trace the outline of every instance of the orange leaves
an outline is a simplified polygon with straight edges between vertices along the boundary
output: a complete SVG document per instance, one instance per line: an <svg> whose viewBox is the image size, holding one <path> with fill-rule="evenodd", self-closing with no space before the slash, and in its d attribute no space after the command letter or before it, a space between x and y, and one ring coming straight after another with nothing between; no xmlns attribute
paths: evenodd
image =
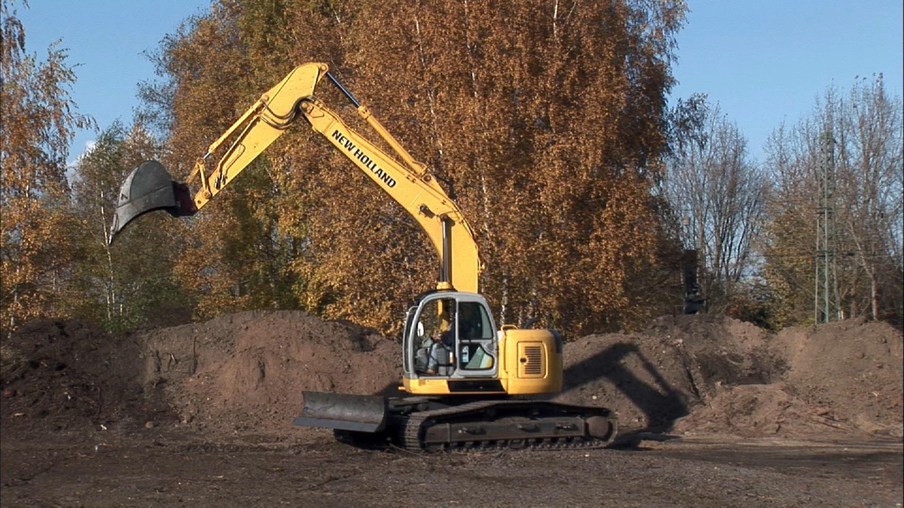
<svg viewBox="0 0 904 508"><path fill-rule="evenodd" d="M24 30L4 1L1 69L3 76L0 109L2 124L0 131L0 205L2 209L0 248L2 252L0 314L4 326L15 327L23 320L34 316L60 314L59 298L65 287L65 278L77 249L70 234L73 222L68 203L65 160L67 147L76 126L89 126L91 120L75 112L67 90L76 77L66 63L66 52L54 46L50 48L44 61L39 61L35 55L24 54Z"/></svg>
<svg viewBox="0 0 904 508"><path fill-rule="evenodd" d="M421 2L395 0L378 2L230 4L171 46L169 68L175 79L173 153L186 160L217 135L217 130L276 80L274 62L329 61L333 69L399 140L453 192L478 234L486 269L483 289L511 322L532 317L551 317L566 331L583 332L621 324L632 299L629 289L640 267L653 263L661 229L650 203L650 174L664 145L662 113L668 84L668 44L684 10L681 2L612 1L563 5L537 1L489 4L448 0ZM321 140L297 127L266 152L254 178L217 210L232 239L203 238L205 255L190 257L224 263L240 255L244 262L229 269L187 265L185 272L214 273L223 280L208 280L211 302L220 305L231 287L237 305L267 305L250 289L278 294L261 286L266 279L292 292L295 301L332 317L346 317L385 330L395 330L408 298L434 285L438 259L410 218ZM352 110L339 110L362 133ZM324 98L334 105L336 97L324 86Z"/></svg>

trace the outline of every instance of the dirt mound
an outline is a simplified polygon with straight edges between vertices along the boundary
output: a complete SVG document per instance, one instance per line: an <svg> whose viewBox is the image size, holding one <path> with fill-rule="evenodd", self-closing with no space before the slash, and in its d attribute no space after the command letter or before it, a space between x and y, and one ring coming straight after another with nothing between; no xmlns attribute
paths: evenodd
<svg viewBox="0 0 904 508"><path fill-rule="evenodd" d="M721 382L713 389L709 388L701 393L700 406L676 424L675 431L688 433L718 431L747 436L778 435L788 437L834 436L849 433L902 437L902 333L884 323L864 323L855 320L811 327L789 328L776 335L764 334L758 341L750 334L728 333L733 337L745 337L752 364L758 365L763 379L752 382ZM737 321L725 319L731 333ZM744 367L746 362L737 363L736 359L730 363Z"/></svg>
<svg viewBox="0 0 904 508"><path fill-rule="evenodd" d="M714 432L749 436L832 436L844 433L861 433L902 436L902 333L883 323L842 322L811 328L790 328L775 336L750 324L723 317L697 315L658 318L642 333L590 335L566 346L566 389L557 399L573 403L602 403L617 411L623 426L681 433Z"/></svg>
<svg viewBox="0 0 904 508"><path fill-rule="evenodd" d="M173 419L166 400L152 391L146 391L141 370L142 345L128 338L113 336L96 327L77 321L36 321L25 325L2 344L2 369L0 375L2 398L0 409L4 425L32 431L116 428L127 430L155 421L165 422Z"/></svg>
<svg viewBox="0 0 904 508"><path fill-rule="evenodd" d="M787 377L787 382L795 387L800 397L824 416L847 426L871 433L902 435L902 402L904 395L902 384L902 365L904 361L904 350L901 333L885 323L876 322L843 321L808 329L787 329L775 338L777 345L783 346L790 368Z"/></svg>
<svg viewBox="0 0 904 508"><path fill-rule="evenodd" d="M300 413L303 390L366 394L378 393L397 385L400 368L400 347L371 330L346 322L326 321L300 311L261 312L251 311L219 317L206 322L156 330L140 337L148 353L144 373L148 384L162 386L182 422L204 431L283 433L292 431L291 420Z"/></svg>
<svg viewBox="0 0 904 508"><path fill-rule="evenodd" d="M178 424L210 434L265 433L289 437L301 434L290 422L300 412L302 390L366 394L393 392L401 373L399 344L352 323L326 321L299 311L237 313L196 324L160 329L129 337L115 337L77 322L37 322L19 331L3 348L3 419L60 429L86 425L125 426L174 418ZM617 412L624 428L691 433L729 433L743 436L828 437L857 433L902 436L902 333L882 323L843 322L811 328L793 328L774 335L733 319L699 315L660 318L640 333L590 335L566 344L565 390L555 398L564 402L606 406Z"/></svg>
<svg viewBox="0 0 904 508"><path fill-rule="evenodd" d="M720 387L688 417L679 421L676 427L679 432L688 433L705 433L728 434L746 437L755 437L769 435L781 435L786 437L836 434L838 430L845 430L831 415L829 410L810 406L799 397L794 389L785 383L763 384Z"/></svg>
<svg viewBox="0 0 904 508"><path fill-rule="evenodd" d="M588 399L601 401L618 412L622 424L629 427L662 430L670 430L677 419L687 416L724 386L768 383L780 377L787 368L782 357L768 348L766 333L752 325L721 317L697 315L659 318L641 333L592 335L580 339L566 346L565 392L558 399L572 403L585 403Z"/></svg>
<svg viewBox="0 0 904 508"><path fill-rule="evenodd" d="M666 429L676 419L687 414L692 403L698 396L694 385L675 346L668 341L636 335L608 334L587 336L565 346L565 386L563 392L554 399L564 403L602 405L617 412L621 427Z"/></svg>

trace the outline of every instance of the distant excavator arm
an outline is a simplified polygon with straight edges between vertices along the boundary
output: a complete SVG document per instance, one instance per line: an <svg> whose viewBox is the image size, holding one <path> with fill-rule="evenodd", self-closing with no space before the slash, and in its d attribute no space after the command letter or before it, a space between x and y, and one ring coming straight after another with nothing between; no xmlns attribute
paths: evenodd
<svg viewBox="0 0 904 508"><path fill-rule="evenodd" d="M174 205L137 207L115 220L111 237L137 216L152 210L164 208L174 215L193 215L229 184L254 160L301 117L401 206L424 230L442 261L437 288L477 292L481 266L472 229L458 207L423 164L415 160L365 107L328 72L328 65L321 63L308 63L295 68L279 83L266 92L215 141L210 145L206 154L198 159L188 179L189 183L199 179L199 187L190 202L184 194L189 187L173 182L176 197ZM398 161L345 123L338 114L328 108L314 96L314 89L325 75L354 105L358 113L377 133L404 163ZM208 172L208 160L219 151L223 151L213 168Z"/></svg>

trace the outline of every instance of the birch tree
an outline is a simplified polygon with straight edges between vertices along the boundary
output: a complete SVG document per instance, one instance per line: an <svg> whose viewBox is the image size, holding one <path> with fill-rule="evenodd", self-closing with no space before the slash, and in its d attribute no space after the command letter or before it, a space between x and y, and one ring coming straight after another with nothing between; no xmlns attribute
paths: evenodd
<svg viewBox="0 0 904 508"><path fill-rule="evenodd" d="M69 209L66 164L69 145L77 128L93 126L91 119L78 113L68 91L76 78L73 68L67 64L67 53L57 42L49 47L43 60L26 52L26 32L11 2L5 0L0 4L2 24L0 28L0 81L2 85L0 96L0 202L3 211L0 223L0 277L3 285L0 294L0 316L3 328L11 331L24 320L38 316L62 315L58 299L67 292L67 274L76 255L76 246L71 235L73 219Z"/></svg>
<svg viewBox="0 0 904 508"><path fill-rule="evenodd" d="M662 186L663 192L673 209L679 225L679 236L686 250L697 250L700 264L700 282L707 309L716 312L723 312L738 293L738 284L755 269L752 262L753 242L761 230L768 183L762 173L747 155L746 140L735 125L722 114L720 108L707 103L705 96L696 95L678 104L673 112L674 145Z"/></svg>
<svg viewBox="0 0 904 508"><path fill-rule="evenodd" d="M138 326L172 325L184 322L192 314L180 283L174 279L173 268L179 243L173 240L182 237L183 224L154 214L141 217L138 223L123 230L114 245L110 245L110 229L121 186L128 173L144 160L157 158L160 150L157 142L137 123L128 131L117 121L101 132L93 147L76 163L72 188L72 197L77 225L74 231L80 247L81 255L71 274L70 284L78 290L79 297L66 302L75 314L102 324L112 330L132 329Z"/></svg>
<svg viewBox="0 0 904 508"><path fill-rule="evenodd" d="M770 284L777 289L788 323L813 322L815 262L818 233L815 226L817 213L825 207L831 220L828 246L831 302L835 312L830 319L858 318L886 319L900 324L902 312L902 211L904 169L902 163L902 109L900 97L889 97L881 76L859 80L845 93L830 87L817 102L812 114L791 128L777 130L771 139L769 163L777 189L775 199L770 202L770 220L765 251ZM830 200L825 204L825 181L830 182Z"/></svg>

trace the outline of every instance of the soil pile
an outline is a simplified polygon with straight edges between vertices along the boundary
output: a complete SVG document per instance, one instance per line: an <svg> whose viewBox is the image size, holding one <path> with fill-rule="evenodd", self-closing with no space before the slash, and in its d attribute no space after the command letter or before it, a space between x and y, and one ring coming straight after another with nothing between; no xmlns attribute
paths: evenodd
<svg viewBox="0 0 904 508"><path fill-rule="evenodd" d="M681 433L721 433L750 437L774 435L785 437L837 437L846 433L902 436L902 333L885 323L841 322L809 328L790 328L773 335L748 323L722 317L697 315L658 318L642 333L590 335L566 346L566 389L558 399L575 403L601 402L617 411L623 426Z"/></svg>
<svg viewBox="0 0 904 508"><path fill-rule="evenodd" d="M210 321L151 331L140 338L147 354L143 370L147 383L162 388L182 422L205 432L293 433L292 419L301 412L303 390L341 393L372 394L389 390L398 383L400 368L400 346L373 331L348 322L326 321L300 311L250 311L218 317Z"/></svg>
<svg viewBox="0 0 904 508"><path fill-rule="evenodd" d="M77 322L38 322L24 328L3 345L2 419L54 430L90 425L118 426L171 422L210 434L265 433L289 437L301 435L290 421L300 412L302 390L365 394L394 392L401 370L399 344L370 330L347 322L326 321L299 311L252 312L222 316L206 322L154 330L126 337L115 337ZM730 318L697 315L660 318L640 333L590 335L566 344L565 390L555 398L565 402L608 407L618 412L622 427L684 433L720 433L746 436L837 437L852 433L902 437L902 333L885 324L849 321L811 328L792 328L775 335Z"/></svg>
<svg viewBox="0 0 904 508"><path fill-rule="evenodd" d="M0 386L3 390L0 411L4 428L13 427L28 431L74 431L86 428L130 430L144 426L149 422L173 422L175 417L162 393L145 384L142 369L143 345L131 338L111 335L96 327L79 321L56 321L40 320L26 324L0 345Z"/></svg>

